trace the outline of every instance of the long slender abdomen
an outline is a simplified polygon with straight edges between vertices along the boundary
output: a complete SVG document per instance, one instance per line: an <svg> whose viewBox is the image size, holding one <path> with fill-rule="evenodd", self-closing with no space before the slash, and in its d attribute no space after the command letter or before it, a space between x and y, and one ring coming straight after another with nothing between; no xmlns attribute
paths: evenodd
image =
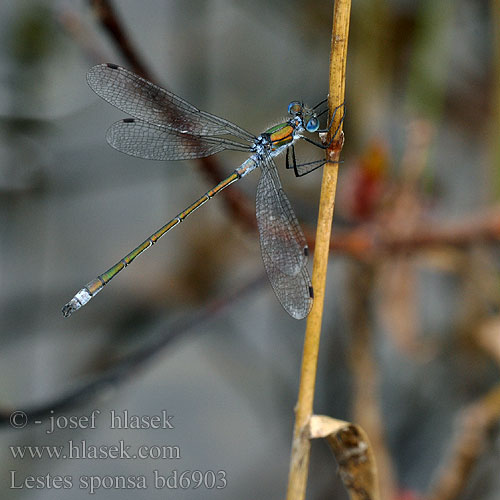
<svg viewBox="0 0 500 500"><path fill-rule="evenodd" d="M62 309L63 316L68 317L87 303L102 290L105 285L146 250L155 243L165 234L221 191L244 176L248 173L256 168L257 162L255 157L250 157L228 177L206 193L168 222L113 266L93 280L75 294L75 295Z"/></svg>

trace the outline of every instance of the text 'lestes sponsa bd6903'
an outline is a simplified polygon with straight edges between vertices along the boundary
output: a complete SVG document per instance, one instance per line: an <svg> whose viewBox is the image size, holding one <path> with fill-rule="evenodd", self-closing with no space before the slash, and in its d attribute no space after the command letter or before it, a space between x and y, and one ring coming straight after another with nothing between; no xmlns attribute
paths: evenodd
<svg viewBox="0 0 500 500"><path fill-rule="evenodd" d="M308 251L307 243L290 203L281 186L274 158L286 151L287 168L293 168L297 177L322 166L324 160L297 165L293 145L299 138L323 148L327 147L303 135L306 131L310 133L329 131L319 129L319 114L315 111L325 100L313 108L308 108L298 101L291 102L288 107L289 119L268 129L257 137L229 121L198 109L180 97L114 64L100 64L88 71L87 80L90 86L100 97L131 116L112 125L106 135L108 143L119 151L141 158L159 160L179 160L205 157L226 150L248 152L251 156L227 177L154 233L112 267L82 288L61 310L66 318L87 303L115 276L154 243L198 208L225 188L259 167L261 171L256 197L256 212L263 262L275 294L286 311L294 318L301 319L307 316L312 305L313 291L309 274L306 266ZM290 150L292 154L291 166L289 156Z"/></svg>

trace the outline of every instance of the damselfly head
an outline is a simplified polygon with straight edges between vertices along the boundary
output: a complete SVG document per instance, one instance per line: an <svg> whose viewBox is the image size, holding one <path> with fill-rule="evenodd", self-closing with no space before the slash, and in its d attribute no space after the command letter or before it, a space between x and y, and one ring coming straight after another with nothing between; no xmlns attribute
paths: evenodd
<svg viewBox="0 0 500 500"><path fill-rule="evenodd" d="M313 133L317 131L319 128L320 123L317 114L314 110L314 108L310 108L303 105L301 112L304 124L305 129L309 132Z"/></svg>
<svg viewBox="0 0 500 500"><path fill-rule="evenodd" d="M316 132L319 128L319 120L316 113L313 108L306 107L302 102L298 101L292 101L288 107L288 113L294 117L300 119L300 125L304 127L309 132Z"/></svg>
<svg viewBox="0 0 500 500"><path fill-rule="evenodd" d="M296 101L291 101L288 107L288 113L293 116L300 115L302 114L303 106L302 102Z"/></svg>

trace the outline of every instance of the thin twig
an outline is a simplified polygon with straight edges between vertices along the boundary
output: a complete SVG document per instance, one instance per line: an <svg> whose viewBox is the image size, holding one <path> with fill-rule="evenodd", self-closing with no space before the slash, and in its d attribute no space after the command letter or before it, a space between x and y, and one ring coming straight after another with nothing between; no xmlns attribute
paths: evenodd
<svg viewBox="0 0 500 500"><path fill-rule="evenodd" d="M308 473L310 449L308 426L312 414L323 309L332 220L333 216L339 161L343 138L341 121L343 110L335 115L331 130L338 131L339 140L333 141L327 152L327 163L324 168L315 245L312 282L315 296L313 306L307 320L299 391L294 432L288 485L287 500L304 500ZM331 112L339 107L344 101L346 59L351 0L336 0L334 10L330 62L329 108ZM326 140L331 141L330 133Z"/></svg>
<svg viewBox="0 0 500 500"><path fill-rule="evenodd" d="M496 244L500 242L500 207L494 207L462 220L445 220L436 222L422 221L414 228L410 234L396 235L388 235L385 227L376 222L364 224L350 230L337 231L335 237L331 242L330 249L335 252L361 259L371 259L379 257L384 254L395 254L402 253L409 254L422 251L447 247L464 248L480 243ZM314 239L308 238L311 248L314 248Z"/></svg>
<svg viewBox="0 0 500 500"><path fill-rule="evenodd" d="M441 473L427 500L455 500L460 497L473 469L488 443L488 434L492 427L498 424L500 417L500 385L499 384L479 400L471 405L463 411L456 434L456 438L449 461Z"/></svg>
<svg viewBox="0 0 500 500"><path fill-rule="evenodd" d="M107 0L89 0L90 4L94 11L100 22L116 45L123 57L128 63L133 71L143 77L149 80L153 80L154 78L151 72L147 68L144 62L131 42L111 2Z"/></svg>
<svg viewBox="0 0 500 500"><path fill-rule="evenodd" d="M89 0L96 14L99 21L118 48L124 59L133 70L145 78L154 82L158 81L152 75L130 41L125 29L120 20L110 0ZM236 186L232 186L230 190L226 190L221 194L229 210L234 217L246 230L256 230L257 226L253 210L245 194ZM225 176L219 163L214 157L206 157L197 160L201 169L214 185L218 184Z"/></svg>
<svg viewBox="0 0 500 500"><path fill-rule="evenodd" d="M500 423L500 384L497 384L479 399L463 409L457 422L457 426L453 442L450 447L450 452L435 481L427 500L454 500L461 498L462 494L470 479L472 472L483 454L492 441L490 433ZM496 363L500 364L500 320L498 316L482 321L476 331L478 344ZM473 292L476 293L477 286Z"/></svg>
<svg viewBox="0 0 500 500"><path fill-rule="evenodd" d="M88 24L82 19L82 16L73 9L65 6L60 12L57 18L62 28L66 33L80 49L84 54L87 60L95 64L100 63L105 60L111 59L96 40L94 35L89 28Z"/></svg>
<svg viewBox="0 0 500 500"><path fill-rule="evenodd" d="M99 374L89 381L83 383L77 387L64 393L56 398L31 407L26 407L22 410L27 414L29 423L49 415L51 411L57 413L83 404L104 391L115 387L137 373L138 370L143 369L167 348L173 341L189 332L200 332L199 326L205 324L237 301L263 284L267 280L263 274L237 290L223 297L218 298L210 302L198 312L185 315L173 324L169 325L165 332L155 337L135 351L124 357L103 372ZM0 411L0 426L9 425L9 417L13 410L3 407Z"/></svg>

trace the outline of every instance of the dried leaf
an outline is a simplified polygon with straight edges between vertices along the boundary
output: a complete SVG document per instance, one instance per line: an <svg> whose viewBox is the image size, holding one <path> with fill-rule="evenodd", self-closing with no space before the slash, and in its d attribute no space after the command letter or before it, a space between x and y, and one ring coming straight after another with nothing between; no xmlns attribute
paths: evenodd
<svg viewBox="0 0 500 500"><path fill-rule="evenodd" d="M350 495L351 500L380 500L378 486L377 471L374 456L367 435L359 426L343 421L320 415L312 415L309 425L310 438L326 438L336 458L339 468L339 474Z"/></svg>

